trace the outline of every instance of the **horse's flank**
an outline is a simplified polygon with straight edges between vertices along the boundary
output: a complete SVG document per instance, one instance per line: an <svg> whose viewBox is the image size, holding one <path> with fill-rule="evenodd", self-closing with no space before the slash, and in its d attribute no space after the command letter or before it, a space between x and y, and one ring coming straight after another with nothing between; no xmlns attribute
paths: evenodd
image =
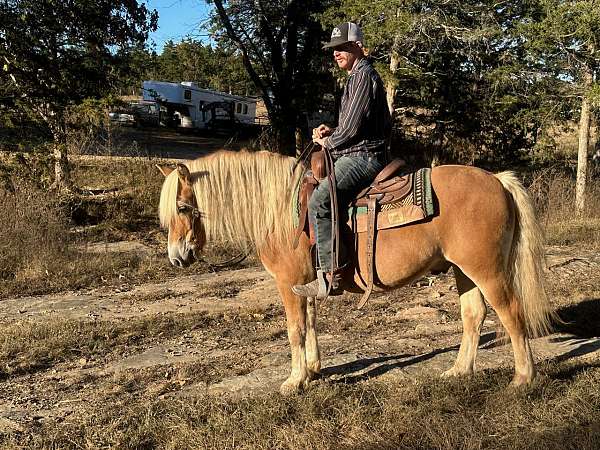
<svg viewBox="0 0 600 450"><path fill-rule="evenodd" d="M208 241L235 243L245 247L252 245L261 250L267 243L280 245L291 242L293 231L292 198L295 186L302 174L302 168L298 167L294 170L294 158L284 156L265 151L255 152L242 151L238 152L221 151L186 163L192 175L194 194L201 212ZM177 206L176 202L178 185L177 172L172 172L166 179L162 189L159 207L160 224L166 229L177 216Z"/></svg>

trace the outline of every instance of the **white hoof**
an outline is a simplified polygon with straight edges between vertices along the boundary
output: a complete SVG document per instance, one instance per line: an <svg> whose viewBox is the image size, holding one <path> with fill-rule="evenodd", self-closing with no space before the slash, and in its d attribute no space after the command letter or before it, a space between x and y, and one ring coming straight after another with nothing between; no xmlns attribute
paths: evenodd
<svg viewBox="0 0 600 450"><path fill-rule="evenodd" d="M533 381L534 375L515 374L510 384L512 387L516 387L527 386Z"/></svg>
<svg viewBox="0 0 600 450"><path fill-rule="evenodd" d="M458 369L455 367L453 367L448 370L442 373L441 376L443 378L460 377L465 376L469 376L473 375L473 371L471 370L464 370Z"/></svg>
<svg viewBox="0 0 600 450"><path fill-rule="evenodd" d="M280 392L283 396L287 396L292 395L299 392L307 387L309 381L308 377L303 378L294 378L290 377L280 386Z"/></svg>

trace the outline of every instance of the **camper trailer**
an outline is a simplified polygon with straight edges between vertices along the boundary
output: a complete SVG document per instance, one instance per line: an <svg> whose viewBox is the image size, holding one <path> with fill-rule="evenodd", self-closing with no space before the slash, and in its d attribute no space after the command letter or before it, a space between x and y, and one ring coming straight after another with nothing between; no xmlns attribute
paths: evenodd
<svg viewBox="0 0 600 450"><path fill-rule="evenodd" d="M163 111L161 120L163 124L189 129L210 129L218 127L237 126L241 125L251 127L261 124L261 120L256 115L257 98L238 96L202 88L192 82L175 83L149 80L143 82L143 99L157 102Z"/></svg>

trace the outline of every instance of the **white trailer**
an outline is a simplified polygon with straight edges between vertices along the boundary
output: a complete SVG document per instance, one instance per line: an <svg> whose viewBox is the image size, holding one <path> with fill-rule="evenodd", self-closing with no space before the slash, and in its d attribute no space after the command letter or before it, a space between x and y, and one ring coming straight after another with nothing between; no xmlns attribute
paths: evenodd
<svg viewBox="0 0 600 450"><path fill-rule="evenodd" d="M211 127L220 119L225 120L229 119L239 124L251 126L259 124L256 113L257 98L238 96L202 88L192 82L175 83L149 80L143 82L143 99L158 102L178 118L178 127L187 128L206 129Z"/></svg>

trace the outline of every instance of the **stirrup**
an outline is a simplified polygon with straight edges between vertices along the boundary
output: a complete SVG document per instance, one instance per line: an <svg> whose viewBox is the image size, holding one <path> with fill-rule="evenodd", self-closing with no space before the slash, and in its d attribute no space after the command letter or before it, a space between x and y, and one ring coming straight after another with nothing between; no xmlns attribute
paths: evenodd
<svg viewBox="0 0 600 450"><path fill-rule="evenodd" d="M302 285L296 285L292 287L292 291L297 295L305 297L311 297L322 300L330 296L334 296L341 295L343 292L334 278L331 288L327 293L329 282L326 277L326 273L321 270L317 270L317 278L309 283Z"/></svg>

